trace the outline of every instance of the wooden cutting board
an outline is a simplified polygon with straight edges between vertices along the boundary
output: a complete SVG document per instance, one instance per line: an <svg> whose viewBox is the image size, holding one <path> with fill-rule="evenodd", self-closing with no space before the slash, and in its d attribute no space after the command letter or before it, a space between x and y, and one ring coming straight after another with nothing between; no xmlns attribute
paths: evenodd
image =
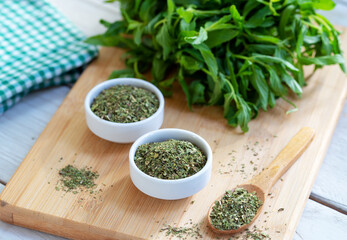
<svg viewBox="0 0 347 240"><path fill-rule="evenodd" d="M183 93L178 89L172 98L166 98L164 128L172 127L186 129L197 133L207 140L213 149L214 156L212 177L210 183L200 192L188 198L174 201L159 200L148 196L139 191L131 182L128 165L128 154L131 144L117 144L100 139L91 132L86 125L83 105L86 94L93 86L105 80L113 69L120 69L124 67L120 57L123 51L113 48L102 48L98 59L89 66L75 85L17 170L0 196L0 219L9 223L74 239L167 239L166 231L159 231L167 226L190 227L196 223L203 239L230 238L213 234L206 226L206 214L211 203L226 190L249 179L267 166L295 133L305 125L316 129L316 136L312 144L299 160L274 187L271 196L264 206L264 212L255 223L258 229L268 234L274 239L292 239L295 230L328 146L346 96L347 78L337 66L326 67L309 77L307 86L301 99L292 98L299 108L298 112L286 115L291 106L282 100L278 100L276 107L266 113L260 112L258 118L250 123L250 131L244 135L240 130L227 126L221 107L195 107L193 112L189 111ZM97 193L84 192L75 194L56 190L58 171L69 163L79 167L88 166L99 172ZM343 48L347 51L347 33L341 35Z"/></svg>

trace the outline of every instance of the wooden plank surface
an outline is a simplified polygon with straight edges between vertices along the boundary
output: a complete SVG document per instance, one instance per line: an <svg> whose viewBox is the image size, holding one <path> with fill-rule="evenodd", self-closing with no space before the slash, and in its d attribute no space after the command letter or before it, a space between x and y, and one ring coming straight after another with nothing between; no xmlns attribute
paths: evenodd
<svg viewBox="0 0 347 240"><path fill-rule="evenodd" d="M53 115L71 88L65 86L61 86L33 92L24 98L25 104L18 104L16 105L2 116L0 118L0 139L11 141L11 145L4 144L0 144L0 182L7 183L18 167L21 162L28 152Z"/></svg>
<svg viewBox="0 0 347 240"><path fill-rule="evenodd" d="M340 240L347 239L347 233L346 229L347 223L347 215L341 214L330 208L324 206L314 201L308 200L307 204L299 225L294 236L293 240L316 240L320 239L333 240ZM312 221L313 218L316 221Z"/></svg>
<svg viewBox="0 0 347 240"><path fill-rule="evenodd" d="M328 151L326 157L327 160L323 162L321 170L320 170L315 183L312 189L312 192L317 195L338 203L342 205L347 209L347 186L346 182L347 170L347 133L347 104L346 104L341 114L337 127L338 131L335 131ZM331 186L339 186L338 188Z"/></svg>
<svg viewBox="0 0 347 240"><path fill-rule="evenodd" d="M31 239L40 240L63 240L64 238L59 237L44 233L32 231L32 230L17 226L8 224L4 222L0 221L0 240L33 240ZM4 185L0 184L0 194L3 189L4 189Z"/></svg>
<svg viewBox="0 0 347 240"><path fill-rule="evenodd" d="M301 111L288 115L284 114L291 107L283 101L278 101L278 106L266 113L261 113L257 120L253 121L247 134L241 134L239 130L228 127L222 117L222 109L217 107L196 107L193 113L189 111L182 93L177 94L171 99L166 99L164 127L176 127L190 130L199 134L209 142L214 152L213 176L207 187L193 197L176 201L163 201L146 196L134 187L129 177L127 154L131 144L123 145L107 142L93 135L87 128L84 117L83 101L86 94L94 85L104 80L113 69L123 67L118 57L121 53L115 49L103 49L100 58L87 69L67 97L16 172L1 195L0 216L4 221L72 238L82 238L86 239L99 238L122 239L159 238L164 235L158 231L166 224L183 226L190 221L200 224L205 239L217 237L206 229L206 212L212 201L224 191L248 179L270 163L273 158L294 134L303 126L310 126L317 130L316 138L305 154L275 186L272 192L274 197L265 203L264 211L270 213L260 217L255 224L260 228L269 228L268 233L275 239L291 239L308 197L313 183L327 148L344 100L347 83L344 75L335 65L318 72L312 76L302 98L295 100ZM104 191L94 199L87 194L65 194L55 190L54 184L57 180L58 169L73 161L76 166L91 166L101 174L98 183ZM229 155L233 150L236 161ZM82 203L78 201L82 197L86 200ZM347 42L342 41L345 50ZM281 208L285 208L281 213L277 210ZM253 170L255 163L258 170ZM58 161L62 156L64 161Z"/></svg>

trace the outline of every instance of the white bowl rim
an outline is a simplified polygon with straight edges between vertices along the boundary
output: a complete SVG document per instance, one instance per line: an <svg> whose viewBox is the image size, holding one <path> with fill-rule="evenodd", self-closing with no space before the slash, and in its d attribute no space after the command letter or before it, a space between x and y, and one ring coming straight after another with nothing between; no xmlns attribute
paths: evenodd
<svg viewBox="0 0 347 240"><path fill-rule="evenodd" d="M197 134L193 132L187 130L175 128L166 128L152 131L142 136L135 141L131 147L129 153L129 161L132 167L143 177L159 183L179 183L189 181L199 177L204 174L209 170L209 165L212 164L212 151L210 146L207 141ZM162 179L151 176L143 172L139 169L135 163L134 158L136 151L138 147L138 142L142 141L142 140L147 138L152 135L156 135L159 132L168 132L167 140L176 138L171 138L169 134L172 132L178 132L190 135L194 137L198 140L200 144L205 146L207 152L205 152L198 146L200 150L204 152L207 158L207 160L203 168L198 172L190 176L185 178L175 179ZM180 139L184 141L184 138ZM194 145L199 145L197 144L194 143Z"/></svg>
<svg viewBox="0 0 347 240"><path fill-rule="evenodd" d="M86 96L85 101L85 108L89 115L91 116L98 121L100 121L104 124L112 126L117 126L121 127L129 126L129 127L133 126L140 125L149 121L150 121L157 116L163 111L164 107L164 99L163 95L159 89L153 84L145 80L134 78L114 78L116 79L112 79L104 81L98 84L91 89ZM133 82L142 83L145 85L150 88L145 88L145 89L150 91L155 94L159 101L159 106L156 112L146 119L135 122L129 123L120 123L109 121L102 119L95 114L91 109L90 107L91 107L89 103L91 99L93 94L99 90L105 85L109 85L109 87L102 89L104 90L116 85L128 85L133 86ZM126 81L125 80L130 82L128 83L118 83L124 81Z"/></svg>

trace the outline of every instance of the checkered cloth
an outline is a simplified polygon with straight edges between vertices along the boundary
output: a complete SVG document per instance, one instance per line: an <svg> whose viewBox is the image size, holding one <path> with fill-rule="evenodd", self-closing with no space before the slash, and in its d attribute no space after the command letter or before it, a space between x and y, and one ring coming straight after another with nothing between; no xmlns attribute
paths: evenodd
<svg viewBox="0 0 347 240"><path fill-rule="evenodd" d="M52 6L43 0L0 0L0 115L32 90L69 83L76 81L81 72L89 61L97 55L97 49L93 46L83 43L84 37L81 32Z"/></svg>

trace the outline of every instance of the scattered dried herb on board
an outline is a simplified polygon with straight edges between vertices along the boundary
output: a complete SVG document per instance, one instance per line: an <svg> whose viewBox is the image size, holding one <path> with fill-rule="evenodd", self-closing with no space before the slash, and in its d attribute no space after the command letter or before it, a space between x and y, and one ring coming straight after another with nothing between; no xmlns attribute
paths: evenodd
<svg viewBox="0 0 347 240"><path fill-rule="evenodd" d="M206 165L207 158L203 152L199 148L189 141L171 139L161 142L156 142L144 144L139 146L135 154L135 163L141 171L153 177L164 179L179 179L188 177L200 171Z"/></svg>
<svg viewBox="0 0 347 240"><path fill-rule="evenodd" d="M71 190L74 194L84 190L96 189L97 185L94 181L99 177L99 173L91 171L91 167L86 167L79 169L69 164L63 168L59 170L59 174L60 178L56 187L56 191L62 190L66 192L71 192Z"/></svg>
<svg viewBox="0 0 347 240"><path fill-rule="evenodd" d="M259 231L260 230L256 229L252 231L248 230L246 230L246 239L259 240L271 240L271 237L269 235Z"/></svg>
<svg viewBox="0 0 347 240"><path fill-rule="evenodd" d="M218 229L225 230L230 230L237 229L246 224L250 223L256 214L258 209L263 204L256 195L255 192L249 193L246 189L238 188L233 191L227 191L221 200L215 202L215 204L210 214L211 221L214 227Z"/></svg>
<svg viewBox="0 0 347 240"><path fill-rule="evenodd" d="M122 123L128 123L137 122L145 119L151 116L156 112L159 107L159 101L156 95L150 91L145 89L128 85L117 85L103 91L96 97L91 105L91 109L96 115L102 119L113 122Z"/></svg>
<svg viewBox="0 0 347 240"><path fill-rule="evenodd" d="M160 230L160 232L164 232L165 231L167 237L172 236L173 236L179 239L193 239L191 238L200 239L198 238L202 239L203 237L201 233L200 234L200 229L199 224L195 224L190 227L174 227L170 225L166 225L165 227Z"/></svg>

